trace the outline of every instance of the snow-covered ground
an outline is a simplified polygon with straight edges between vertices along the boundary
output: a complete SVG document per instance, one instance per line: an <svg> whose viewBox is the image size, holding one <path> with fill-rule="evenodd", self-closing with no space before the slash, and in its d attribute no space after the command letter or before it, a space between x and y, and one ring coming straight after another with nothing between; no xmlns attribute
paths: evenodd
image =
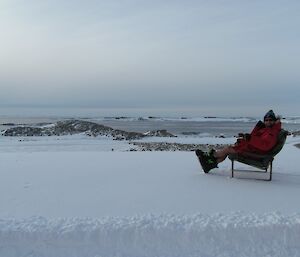
<svg viewBox="0 0 300 257"><path fill-rule="evenodd" d="M285 146L274 161L272 182L258 180L266 174L246 173L237 174L235 179L230 178L230 167L231 163L227 160L209 174L204 174L193 152L129 152L130 146L126 143L103 138L89 138L82 135L66 137L16 138L0 137L0 256L63 257L142 256L199 256L203 257L278 256L300 256L300 171L297 164L300 150L293 145L300 142L300 137L289 137ZM193 143L229 143L235 139L207 138L172 138L172 142Z"/></svg>

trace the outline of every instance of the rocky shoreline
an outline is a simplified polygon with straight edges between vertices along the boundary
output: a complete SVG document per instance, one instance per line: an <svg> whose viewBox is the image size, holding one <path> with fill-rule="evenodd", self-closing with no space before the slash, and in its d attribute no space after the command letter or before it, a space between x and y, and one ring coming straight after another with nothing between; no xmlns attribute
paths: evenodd
<svg viewBox="0 0 300 257"><path fill-rule="evenodd" d="M194 151L197 149L199 149L203 151L208 151L213 148L215 149L219 149L229 145L223 144L217 144L213 145L209 144L186 144L178 143L158 142L130 142L129 144L133 145L135 147L130 149L130 151Z"/></svg>

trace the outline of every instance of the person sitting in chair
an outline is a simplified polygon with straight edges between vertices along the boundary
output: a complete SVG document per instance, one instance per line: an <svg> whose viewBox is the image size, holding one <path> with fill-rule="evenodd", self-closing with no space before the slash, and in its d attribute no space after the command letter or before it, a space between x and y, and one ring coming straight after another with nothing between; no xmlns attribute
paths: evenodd
<svg viewBox="0 0 300 257"><path fill-rule="evenodd" d="M247 152L259 154L266 154L276 145L277 141L278 135L281 129L281 125L280 118L277 118L272 109L265 114L264 118L264 122L260 121L258 122L250 134L240 134L235 145L224 148L216 151L213 148L208 154L200 150L196 150L196 154L200 161L202 167L205 173L207 173L212 169L218 167L217 164L225 160L229 154L242 154Z"/></svg>

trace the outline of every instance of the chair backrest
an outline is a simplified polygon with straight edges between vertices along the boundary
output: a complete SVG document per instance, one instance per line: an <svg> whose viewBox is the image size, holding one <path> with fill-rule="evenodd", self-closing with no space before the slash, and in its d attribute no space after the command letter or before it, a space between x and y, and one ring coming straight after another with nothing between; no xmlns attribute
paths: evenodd
<svg viewBox="0 0 300 257"><path fill-rule="evenodd" d="M274 156L280 152L284 145L288 134L288 131L287 131L283 129L282 128L278 135L277 143L276 144L271 151L270 154Z"/></svg>

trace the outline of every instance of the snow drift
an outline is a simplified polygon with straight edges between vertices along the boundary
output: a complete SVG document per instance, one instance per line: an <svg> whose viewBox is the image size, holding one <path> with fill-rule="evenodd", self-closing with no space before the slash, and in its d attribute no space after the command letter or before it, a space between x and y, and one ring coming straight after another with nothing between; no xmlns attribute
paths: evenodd
<svg viewBox="0 0 300 257"><path fill-rule="evenodd" d="M167 257L186 256L220 257L263 256L300 256L300 214L285 216L276 212L267 214L256 214L234 213L225 215L221 214L209 215L199 214L187 216L169 215L156 215L135 216L124 218L113 217L98 219L69 218L65 219L48 219L41 217L34 217L22 220L6 219L0 219L0 256L11 257L23 256L38 257L98 257L103 256L108 257L112 256L125 257L147 257L162 256Z"/></svg>

